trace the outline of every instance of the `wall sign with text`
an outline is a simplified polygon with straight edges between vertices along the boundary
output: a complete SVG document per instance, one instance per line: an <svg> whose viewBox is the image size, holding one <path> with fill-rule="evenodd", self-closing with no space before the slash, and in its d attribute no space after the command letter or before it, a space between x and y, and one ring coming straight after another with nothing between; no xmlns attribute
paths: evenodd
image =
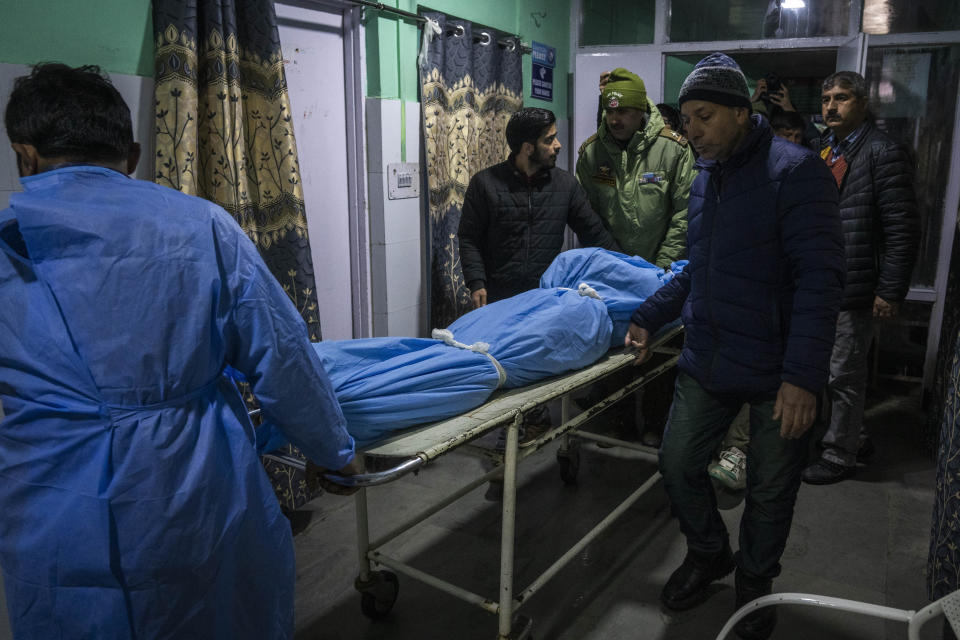
<svg viewBox="0 0 960 640"><path fill-rule="evenodd" d="M556 49L534 41L532 45L532 64L531 97L547 101L552 101L553 95L553 73L556 62Z"/></svg>

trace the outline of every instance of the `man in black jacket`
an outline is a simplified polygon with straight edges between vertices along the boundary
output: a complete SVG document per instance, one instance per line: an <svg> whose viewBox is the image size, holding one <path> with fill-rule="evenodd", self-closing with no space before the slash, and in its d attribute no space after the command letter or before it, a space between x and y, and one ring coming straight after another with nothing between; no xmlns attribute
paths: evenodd
<svg viewBox="0 0 960 640"><path fill-rule="evenodd" d="M557 155L561 148L557 133L554 114L546 109L524 108L512 115L506 127L506 135L511 154L507 160L477 173L468 184L459 227L459 244L462 270L476 308L539 286L539 278L561 250L567 224L576 232L582 245L620 250L591 206L584 191L571 174L555 167Z"/></svg>
<svg viewBox="0 0 960 640"><path fill-rule="evenodd" d="M874 318L894 317L908 290L919 241L919 229L911 163L908 151L877 129L868 113L866 81L860 74L843 70L828 77L822 85L822 114L829 129L823 138L821 156L830 168L840 189L840 208L843 224L847 274L843 300L831 359L828 395L831 402L831 421L829 429L822 441L822 457L803 471L803 481L813 484L832 484L854 475L858 456L864 460L873 450L862 422L867 378L867 354L873 331Z"/></svg>

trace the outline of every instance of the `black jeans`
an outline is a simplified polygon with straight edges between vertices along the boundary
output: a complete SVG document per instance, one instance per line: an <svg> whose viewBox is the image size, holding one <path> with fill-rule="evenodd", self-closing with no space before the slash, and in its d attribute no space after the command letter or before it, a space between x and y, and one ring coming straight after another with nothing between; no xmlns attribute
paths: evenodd
<svg viewBox="0 0 960 640"><path fill-rule="evenodd" d="M775 578L780 572L779 562L789 534L801 472L806 462L809 431L799 440L786 440L779 435L780 421L772 418L775 393L753 398L711 394L690 376L680 373L677 379L673 404L660 452L660 470L675 513L691 550L707 553L719 552L727 542L728 534L717 508L716 496L705 469L744 402L750 404L750 443L747 461L746 503L740 526L740 550L737 556L738 566L749 575L758 578Z"/></svg>

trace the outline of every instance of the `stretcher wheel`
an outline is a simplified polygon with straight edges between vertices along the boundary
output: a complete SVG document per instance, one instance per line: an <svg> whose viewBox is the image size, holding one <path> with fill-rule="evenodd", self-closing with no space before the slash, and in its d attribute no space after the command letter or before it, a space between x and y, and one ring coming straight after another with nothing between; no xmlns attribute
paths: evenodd
<svg viewBox="0 0 960 640"><path fill-rule="evenodd" d="M561 480L567 485L576 484L580 461L579 449L568 449L570 450L557 449L557 459L559 464Z"/></svg>
<svg viewBox="0 0 960 640"><path fill-rule="evenodd" d="M397 575L389 571L376 571L371 573L369 581L362 583L358 580L354 586L361 592L361 609L364 615L373 620L382 620L390 613L398 595L399 585Z"/></svg>

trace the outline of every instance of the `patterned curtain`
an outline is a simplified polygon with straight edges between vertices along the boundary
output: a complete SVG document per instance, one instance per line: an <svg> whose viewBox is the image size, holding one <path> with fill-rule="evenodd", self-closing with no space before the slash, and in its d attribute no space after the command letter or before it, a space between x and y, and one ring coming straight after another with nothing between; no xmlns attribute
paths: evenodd
<svg viewBox="0 0 960 640"><path fill-rule="evenodd" d="M938 599L960 588L960 227L956 230L945 298L945 308L935 378L931 394L928 429L937 439L934 444L938 462L927 576L930 599Z"/></svg>
<svg viewBox="0 0 960 640"><path fill-rule="evenodd" d="M321 334L314 278L294 134L273 0L153 0L155 47L156 152L155 182L213 201L231 213L260 250L265 261L305 319L311 339L319 342ZM293 510L313 497L301 472L269 460L265 463L281 504Z"/></svg>
<svg viewBox="0 0 960 640"><path fill-rule="evenodd" d="M431 243L431 327L444 327L472 308L461 270L457 234L466 187L476 172L506 159L509 153L504 130L510 115L522 107L522 71L520 43L515 37L436 12L421 12L425 16L438 22L442 32L430 45L426 65L421 71L421 96L429 193L429 228Z"/></svg>

